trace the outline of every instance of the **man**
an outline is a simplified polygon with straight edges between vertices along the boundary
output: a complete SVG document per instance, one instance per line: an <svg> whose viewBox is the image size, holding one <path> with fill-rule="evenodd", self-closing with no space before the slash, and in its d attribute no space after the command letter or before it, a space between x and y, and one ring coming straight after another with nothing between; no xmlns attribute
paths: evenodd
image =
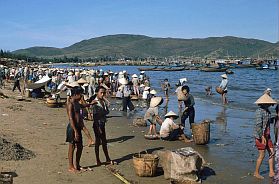
<svg viewBox="0 0 279 184"><path fill-rule="evenodd" d="M228 82L228 78L226 74L222 74L224 75L221 75L222 79L221 84L219 86L223 91L222 95L221 93L222 102L223 104L227 104L228 102L226 95L227 95L228 89L227 90Z"/></svg>
<svg viewBox="0 0 279 184"><path fill-rule="evenodd" d="M185 122L188 117L189 117L190 129L192 129L192 124L194 123L195 115L195 111L194 107L195 103L194 98L189 92L190 92L190 89L187 85L182 87L182 93L185 95L186 99L184 101L185 108L182 113L181 122L181 124L184 128L185 126Z"/></svg>
<svg viewBox="0 0 279 184"><path fill-rule="evenodd" d="M163 82L162 87L164 91L165 97L166 95L166 100L170 99L169 98L170 82L169 84L167 77L164 81L164 84Z"/></svg>
<svg viewBox="0 0 279 184"><path fill-rule="evenodd" d="M100 86L96 88L96 92L97 96L96 95L95 101L97 102L93 107L93 128L95 135L95 151L97 166L101 166L101 162L99 156L99 146L102 144L103 151L105 155L107 164L116 164L116 162L112 161L109 156L107 145L107 143L105 125L107 121L106 116L109 112L108 106L104 98L105 93L106 95L106 89L102 86Z"/></svg>
<svg viewBox="0 0 279 184"><path fill-rule="evenodd" d="M20 83L20 77L21 77L19 72L17 72L14 78L14 86L12 91L14 92L15 88L18 88L19 92L21 92Z"/></svg>
<svg viewBox="0 0 279 184"><path fill-rule="evenodd" d="M127 107L129 107L129 110L132 111L134 110L134 106L132 102L131 103L130 93L131 95L130 85L129 87L128 82L125 78L121 78L119 81L120 84L122 84L120 87L121 92L122 90L123 96L122 104L123 108L122 111L127 112Z"/></svg>
<svg viewBox="0 0 279 184"><path fill-rule="evenodd" d="M78 172L80 169L80 160L82 153L83 147L82 140L82 136L81 132L82 128L82 118L80 113L81 109L79 102L81 98L82 91L81 89L77 87L78 88L73 88L71 91L71 99L67 105L67 111L69 118L69 123L67 127L67 136L65 141L69 143L68 156L69 162L69 166L68 171L74 173ZM75 165L74 167L73 160L73 156L75 148L77 149L76 152L76 158Z"/></svg>

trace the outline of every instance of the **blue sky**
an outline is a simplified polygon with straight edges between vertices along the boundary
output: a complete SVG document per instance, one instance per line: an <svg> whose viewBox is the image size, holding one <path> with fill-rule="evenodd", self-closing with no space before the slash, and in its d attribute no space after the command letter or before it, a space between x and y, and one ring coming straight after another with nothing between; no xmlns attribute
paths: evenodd
<svg viewBox="0 0 279 184"><path fill-rule="evenodd" d="M279 4L278 0L78 0L0 0L0 48L12 51L17 49L35 46L65 47L82 40L105 35L118 34L122 33L129 34L138 34L156 37L197 38L202 38L214 36L233 36L249 38L254 38L273 42L277 42L279 37L278 24L278 14Z"/></svg>

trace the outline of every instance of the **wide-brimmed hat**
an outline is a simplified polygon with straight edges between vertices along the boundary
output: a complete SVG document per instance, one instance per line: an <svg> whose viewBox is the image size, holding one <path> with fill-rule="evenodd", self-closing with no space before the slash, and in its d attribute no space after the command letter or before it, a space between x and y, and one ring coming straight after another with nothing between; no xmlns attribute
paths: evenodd
<svg viewBox="0 0 279 184"><path fill-rule="evenodd" d="M222 74L221 77L227 79L228 78L226 74Z"/></svg>
<svg viewBox="0 0 279 184"><path fill-rule="evenodd" d="M146 86L143 84L140 85L141 88Z"/></svg>
<svg viewBox="0 0 279 184"><path fill-rule="evenodd" d="M150 87L146 86L144 89L144 91L146 91L150 89Z"/></svg>
<svg viewBox="0 0 279 184"><path fill-rule="evenodd" d="M135 73L134 75L133 73L132 78L138 78L138 77Z"/></svg>
<svg viewBox="0 0 279 184"><path fill-rule="evenodd" d="M278 103L267 94L265 94L261 96L255 103L256 104L276 104Z"/></svg>
<svg viewBox="0 0 279 184"><path fill-rule="evenodd" d="M108 76L108 73L106 72L102 75L107 76Z"/></svg>
<svg viewBox="0 0 279 184"><path fill-rule="evenodd" d="M150 94L156 95L157 93L154 89L150 91Z"/></svg>
<svg viewBox="0 0 279 184"><path fill-rule="evenodd" d="M161 97L153 97L152 99L151 97L150 106L152 108L156 107L163 103L163 98Z"/></svg>
<svg viewBox="0 0 279 184"><path fill-rule="evenodd" d="M140 73L145 73L145 71L141 71Z"/></svg>
<svg viewBox="0 0 279 184"><path fill-rule="evenodd" d="M170 117L178 118L179 116L175 113L172 111L168 112L165 116L165 118Z"/></svg>
<svg viewBox="0 0 279 184"><path fill-rule="evenodd" d="M88 82L84 79L82 78L81 78L76 82L79 84L83 84Z"/></svg>
<svg viewBox="0 0 279 184"><path fill-rule="evenodd" d="M68 75L73 75L73 72L68 72Z"/></svg>
<svg viewBox="0 0 279 184"><path fill-rule="evenodd" d="M74 82L65 84L65 86L72 88L81 86L75 81Z"/></svg>
<svg viewBox="0 0 279 184"><path fill-rule="evenodd" d="M127 85L128 83L128 81L124 78L122 78L118 80L120 84L121 83L123 85Z"/></svg>

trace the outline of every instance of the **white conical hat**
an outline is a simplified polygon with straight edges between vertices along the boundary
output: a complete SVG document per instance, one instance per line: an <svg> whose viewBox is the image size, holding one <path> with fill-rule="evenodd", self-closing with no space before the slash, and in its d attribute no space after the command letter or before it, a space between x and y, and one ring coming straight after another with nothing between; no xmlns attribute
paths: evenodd
<svg viewBox="0 0 279 184"><path fill-rule="evenodd" d="M84 70L79 74L84 75L86 75L88 73Z"/></svg>
<svg viewBox="0 0 279 184"><path fill-rule="evenodd" d="M150 91L150 94L156 95L157 93L154 89Z"/></svg>
<svg viewBox="0 0 279 184"><path fill-rule="evenodd" d="M82 78L81 78L76 82L79 84L83 84L88 82L84 79Z"/></svg>
<svg viewBox="0 0 279 184"><path fill-rule="evenodd" d="M173 117L178 117L178 115L172 111L168 112L165 116L166 118L168 117L175 116Z"/></svg>
<svg viewBox="0 0 279 184"><path fill-rule="evenodd" d="M120 70L119 75L123 75L123 72L121 71Z"/></svg>
<svg viewBox="0 0 279 184"><path fill-rule="evenodd" d="M138 77L135 73L134 75L133 73L132 78L138 78Z"/></svg>
<svg viewBox="0 0 279 184"><path fill-rule="evenodd" d="M76 81L74 82L65 84L66 86L72 88L81 86L76 82Z"/></svg>
<svg viewBox="0 0 279 184"><path fill-rule="evenodd" d="M73 75L73 72L69 72L68 75Z"/></svg>
<svg viewBox="0 0 279 184"><path fill-rule="evenodd" d="M163 103L163 98L161 97L153 97L152 99L151 97L150 107L152 107L152 108L157 106Z"/></svg>
<svg viewBox="0 0 279 184"><path fill-rule="evenodd" d="M277 102L271 98L268 94L265 94L261 96L255 103L256 104L277 104Z"/></svg>
<svg viewBox="0 0 279 184"><path fill-rule="evenodd" d="M227 79L228 78L226 74L222 74L221 77Z"/></svg>
<svg viewBox="0 0 279 184"><path fill-rule="evenodd" d="M141 88L146 86L143 84L140 85Z"/></svg>
<svg viewBox="0 0 279 184"><path fill-rule="evenodd" d="M150 87L146 86L144 89L144 91L146 91L150 89Z"/></svg>
<svg viewBox="0 0 279 184"><path fill-rule="evenodd" d="M128 83L128 82L125 78L121 78L120 80L119 78L119 83L124 84L122 85L127 85Z"/></svg>
<svg viewBox="0 0 279 184"><path fill-rule="evenodd" d="M107 76L109 74L106 72L102 75Z"/></svg>
<svg viewBox="0 0 279 184"><path fill-rule="evenodd" d="M141 71L140 73L145 73L145 71Z"/></svg>

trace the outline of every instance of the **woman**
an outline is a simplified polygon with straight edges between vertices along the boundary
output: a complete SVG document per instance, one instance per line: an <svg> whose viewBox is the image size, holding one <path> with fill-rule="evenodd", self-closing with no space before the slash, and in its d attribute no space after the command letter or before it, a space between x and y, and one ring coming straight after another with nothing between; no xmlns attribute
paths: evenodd
<svg viewBox="0 0 279 184"><path fill-rule="evenodd" d="M228 91L227 88L228 82L228 78L226 74L222 74L224 75L221 75L222 79L221 84L219 86L223 91L222 95L221 93L222 97L221 95L222 99L222 103L224 104L227 104L228 102L227 98L226 96Z"/></svg>
<svg viewBox="0 0 279 184"><path fill-rule="evenodd" d="M272 105L278 103L269 96L270 95L264 94L255 102L259 107L256 111L256 121L254 127L254 131L255 143L257 148L259 152L259 155L256 164L255 173L254 171L254 176L259 179L264 179L264 177L259 174L259 171L260 167L265 155L265 150L267 150L269 154L269 177L274 177L275 173L274 172L274 153L273 144L271 140L270 133L271 114L268 108Z"/></svg>

